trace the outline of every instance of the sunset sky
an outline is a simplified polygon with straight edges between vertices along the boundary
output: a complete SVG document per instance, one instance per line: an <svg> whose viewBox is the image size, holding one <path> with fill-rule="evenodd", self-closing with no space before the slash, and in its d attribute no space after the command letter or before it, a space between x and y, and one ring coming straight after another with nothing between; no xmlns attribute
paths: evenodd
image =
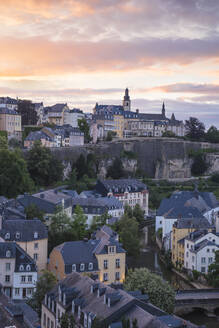
<svg viewBox="0 0 219 328"><path fill-rule="evenodd" d="M0 36L0 95L31 99L35 101L43 101L45 105L60 102L67 102L70 107L79 107L89 112L96 102L104 104L120 104L125 88L129 86L133 109L138 108L144 112L160 112L163 100L169 116L174 111L177 119L185 119L190 116L196 116L208 126L214 123L219 129L219 0L213 0L21 0L0 0L0 17L1 21Z"/></svg>

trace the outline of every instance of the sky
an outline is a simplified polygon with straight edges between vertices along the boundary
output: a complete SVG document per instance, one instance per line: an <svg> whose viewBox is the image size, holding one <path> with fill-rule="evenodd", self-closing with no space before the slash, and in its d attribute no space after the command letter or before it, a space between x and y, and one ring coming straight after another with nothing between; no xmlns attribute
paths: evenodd
<svg viewBox="0 0 219 328"><path fill-rule="evenodd" d="M125 88L129 87L133 110L138 109L142 112L157 113L161 111L162 104L164 100L169 117L173 111L177 119L184 120L191 116L197 117L208 127L213 124L219 128L219 0L213 0L21 0L0 0L0 18L1 22L0 37L0 96L9 96L41 101L46 105L54 104L58 102L67 103L70 108L76 107L90 112L96 102L100 104L121 104Z"/></svg>

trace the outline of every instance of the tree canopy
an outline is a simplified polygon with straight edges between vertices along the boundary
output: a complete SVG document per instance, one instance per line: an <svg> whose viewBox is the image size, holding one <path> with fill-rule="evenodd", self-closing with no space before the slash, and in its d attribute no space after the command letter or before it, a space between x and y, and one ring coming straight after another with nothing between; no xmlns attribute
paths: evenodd
<svg viewBox="0 0 219 328"><path fill-rule="evenodd" d="M33 204L31 204L25 208L26 219L32 219L37 218L41 220L42 221L44 221L44 212L39 210L39 209L36 205L32 203Z"/></svg>
<svg viewBox="0 0 219 328"><path fill-rule="evenodd" d="M63 166L61 162L55 158L51 152L51 150L43 146L42 146L40 142L36 141L33 147L28 151L27 158L27 162L28 170L32 178L38 186L48 186L62 179L63 171Z"/></svg>
<svg viewBox="0 0 219 328"><path fill-rule="evenodd" d="M219 143L219 131L215 126L211 126L208 130L206 134L206 141L213 143Z"/></svg>
<svg viewBox="0 0 219 328"><path fill-rule="evenodd" d="M142 291L143 294L148 294L150 302L156 306L169 313L173 313L175 299L175 295L174 291L170 285L159 276L151 273L148 269L144 268L135 268L134 270L130 270L127 275L125 281L124 285L125 289L129 291L138 290Z"/></svg>
<svg viewBox="0 0 219 328"><path fill-rule="evenodd" d="M78 120L78 124L80 131L84 133L84 139L85 143L88 143L91 139L90 135L90 131L89 126L85 118L80 119Z"/></svg>
<svg viewBox="0 0 219 328"><path fill-rule="evenodd" d="M107 177L109 177L113 179L119 179L125 176L125 173L122 162L120 158L115 158L112 164L108 169L107 173Z"/></svg>
<svg viewBox="0 0 219 328"><path fill-rule="evenodd" d="M188 121L187 119L185 122L186 136L192 140L197 141L198 141L204 138L205 136L205 127L203 123L198 120L198 119L194 117L190 117Z"/></svg>
<svg viewBox="0 0 219 328"><path fill-rule="evenodd" d="M1 162L0 169L0 195L4 195L6 197L10 198L15 197L19 194L23 194L25 192L31 192L34 186L33 182L31 179L27 169L26 163L19 150L14 150L14 151L6 149L0 149L0 164Z"/></svg>
<svg viewBox="0 0 219 328"><path fill-rule="evenodd" d="M208 269L208 277L207 275L210 284L214 285L213 286L218 288L219 286L219 251L216 251L215 254L215 259L214 263L211 264Z"/></svg>

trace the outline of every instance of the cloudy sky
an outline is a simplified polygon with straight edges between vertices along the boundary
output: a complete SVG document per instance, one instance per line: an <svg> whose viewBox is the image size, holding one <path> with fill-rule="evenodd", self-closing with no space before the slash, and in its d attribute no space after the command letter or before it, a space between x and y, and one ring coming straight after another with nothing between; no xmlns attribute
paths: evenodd
<svg viewBox="0 0 219 328"><path fill-rule="evenodd" d="M50 104L57 102L67 102L72 107L80 107L89 112L95 103L120 104L125 87L129 87L133 110L137 108L145 112L159 112L164 100L169 116L174 111L178 119L185 119L189 116L196 116L208 126L214 123L219 129L219 0L213 0L22 0L0 0L0 18L1 22L0 37L0 95L16 96Z"/></svg>

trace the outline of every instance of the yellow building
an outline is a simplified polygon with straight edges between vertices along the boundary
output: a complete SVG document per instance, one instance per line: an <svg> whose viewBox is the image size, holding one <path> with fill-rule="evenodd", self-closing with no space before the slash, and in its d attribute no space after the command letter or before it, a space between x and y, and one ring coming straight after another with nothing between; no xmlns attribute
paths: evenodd
<svg viewBox="0 0 219 328"><path fill-rule="evenodd" d="M1 235L1 240L8 241L14 241L36 262L38 274L42 270L47 269L48 244L48 234L46 226L38 219L29 220L21 219L15 219L11 220L3 220L2 224Z"/></svg>
<svg viewBox="0 0 219 328"><path fill-rule="evenodd" d="M0 108L0 131L7 131L8 136L10 137L21 138L21 115L19 115L16 111L6 108Z"/></svg>
<svg viewBox="0 0 219 328"><path fill-rule="evenodd" d="M68 112L69 110L69 106L68 108L67 104L57 104L50 107L47 107L48 113L48 122L51 124L53 124L61 126L64 124L65 120L65 112Z"/></svg>
<svg viewBox="0 0 219 328"><path fill-rule="evenodd" d="M114 130L119 138L123 138L123 133L125 125L125 122L124 115L120 114L115 114L114 117L114 124L115 130Z"/></svg>
<svg viewBox="0 0 219 328"><path fill-rule="evenodd" d="M176 266L181 265L179 266L184 266L184 240L187 235L191 232L196 231L194 230L206 229L209 231L211 231L210 225L207 219L203 217L199 218L181 218L176 221L173 226L172 235L172 263Z"/></svg>
<svg viewBox="0 0 219 328"><path fill-rule="evenodd" d="M48 267L51 272L53 272L58 280L62 280L69 274L73 272L78 272L85 275L93 276L106 284L109 284L118 282L122 283L125 278L125 272L126 254L124 249L120 245L117 239L108 238L103 236L101 239L94 239L90 240L66 242L54 248L50 254Z"/></svg>

